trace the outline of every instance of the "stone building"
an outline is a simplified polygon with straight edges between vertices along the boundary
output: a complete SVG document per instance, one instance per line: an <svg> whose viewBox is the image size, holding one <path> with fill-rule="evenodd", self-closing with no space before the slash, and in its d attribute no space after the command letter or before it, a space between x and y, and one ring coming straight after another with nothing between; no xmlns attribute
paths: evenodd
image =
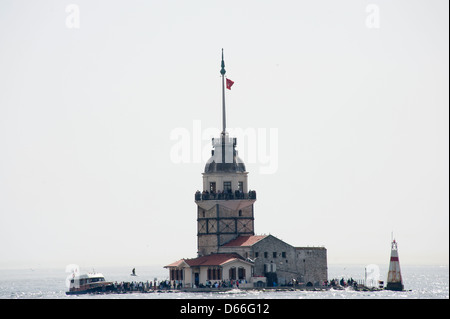
<svg viewBox="0 0 450 319"><path fill-rule="evenodd" d="M278 285L283 285L292 284L294 279L298 283L302 283L309 286L317 286L327 280L327 268L326 249L322 247L294 247L271 235L263 235L259 236L240 236L220 247L219 252L235 252L245 257L253 262L254 266L253 275L256 277L270 277L269 285L273 285L273 281Z"/></svg>
<svg viewBox="0 0 450 319"><path fill-rule="evenodd" d="M183 287L195 287L208 286L212 285L216 282L229 282L238 280L243 282L240 287L253 287L253 283L247 281L251 276L253 264L238 254L232 253L221 253L219 254L213 254L191 259L182 259L164 267L170 268L170 276L171 280L181 283Z"/></svg>
<svg viewBox="0 0 450 319"><path fill-rule="evenodd" d="M256 200L256 192L249 189L248 174L244 163L238 156L236 138L230 138L226 131L225 108L225 76L224 62L222 53L222 91L223 129L220 137L212 140L212 151L211 158L207 161L203 174L203 190L195 192L195 202L197 206L197 258L191 259L183 259L166 266L169 270L171 280L181 281L185 287L204 285L211 280L239 280L244 283L256 286L288 285L294 282L312 286L324 283L327 279L327 256L326 249L322 247L295 247L271 235L255 235L254 224L254 204ZM233 272L232 267L240 270L237 274Z"/></svg>

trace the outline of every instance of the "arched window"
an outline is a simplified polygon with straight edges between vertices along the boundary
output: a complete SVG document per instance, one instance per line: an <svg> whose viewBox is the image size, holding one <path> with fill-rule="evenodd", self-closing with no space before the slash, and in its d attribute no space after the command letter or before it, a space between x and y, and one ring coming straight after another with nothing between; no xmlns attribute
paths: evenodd
<svg viewBox="0 0 450 319"><path fill-rule="evenodd" d="M245 279L246 277L246 272L245 268L241 267L239 267L238 270L238 279L241 280Z"/></svg>
<svg viewBox="0 0 450 319"><path fill-rule="evenodd" d="M207 275L207 280L220 280L222 279L221 272L221 268L208 268Z"/></svg>
<svg viewBox="0 0 450 319"><path fill-rule="evenodd" d="M236 269L237 268L233 267L229 269L229 279L232 280L236 280Z"/></svg>
<svg viewBox="0 0 450 319"><path fill-rule="evenodd" d="M208 268L207 275L207 280L213 280L212 277L212 269L210 268Z"/></svg>

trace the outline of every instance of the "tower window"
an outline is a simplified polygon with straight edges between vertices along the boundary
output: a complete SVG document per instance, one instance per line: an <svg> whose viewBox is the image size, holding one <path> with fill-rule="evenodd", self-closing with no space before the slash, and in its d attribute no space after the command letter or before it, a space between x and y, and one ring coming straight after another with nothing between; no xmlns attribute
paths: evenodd
<svg viewBox="0 0 450 319"><path fill-rule="evenodd" d="M242 215L242 210L238 210L240 211L238 213L240 218Z"/></svg>
<svg viewBox="0 0 450 319"><path fill-rule="evenodd" d="M264 258L268 258L268 252L264 252Z"/></svg>
<svg viewBox="0 0 450 319"><path fill-rule="evenodd" d="M216 182L210 182L210 191L211 193L215 193L216 191Z"/></svg>
<svg viewBox="0 0 450 319"><path fill-rule="evenodd" d="M238 190L241 192L243 192L243 183L244 182L240 181L238 183Z"/></svg>
<svg viewBox="0 0 450 319"><path fill-rule="evenodd" d="M223 190L225 192L231 192L231 181L227 181L223 183L223 187L224 185Z"/></svg>
<svg viewBox="0 0 450 319"><path fill-rule="evenodd" d="M273 252L273 258L277 258L277 253L275 252Z"/></svg>
<svg viewBox="0 0 450 319"><path fill-rule="evenodd" d="M286 258L286 252L282 252L282 258Z"/></svg>

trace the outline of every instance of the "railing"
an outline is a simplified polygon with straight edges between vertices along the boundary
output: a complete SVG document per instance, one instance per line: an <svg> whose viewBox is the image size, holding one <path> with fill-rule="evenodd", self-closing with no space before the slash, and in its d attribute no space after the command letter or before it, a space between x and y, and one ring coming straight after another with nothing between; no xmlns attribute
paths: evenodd
<svg viewBox="0 0 450 319"><path fill-rule="evenodd" d="M197 191L195 194L195 201L212 200L235 200L248 199L252 199L256 200L256 191L250 191L246 193L236 190L233 194L233 192L226 192L210 193L205 191L203 192Z"/></svg>

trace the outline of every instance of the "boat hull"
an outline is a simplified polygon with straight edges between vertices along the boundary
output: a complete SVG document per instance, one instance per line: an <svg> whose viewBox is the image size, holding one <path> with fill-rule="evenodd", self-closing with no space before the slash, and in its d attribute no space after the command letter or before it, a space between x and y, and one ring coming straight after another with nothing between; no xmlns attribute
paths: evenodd
<svg viewBox="0 0 450 319"><path fill-rule="evenodd" d="M114 290L114 286L110 283L106 283L104 284L98 285L98 284L93 287L92 286L85 288L72 289L66 292L67 295L73 295L90 294L105 293L109 293L113 291Z"/></svg>

